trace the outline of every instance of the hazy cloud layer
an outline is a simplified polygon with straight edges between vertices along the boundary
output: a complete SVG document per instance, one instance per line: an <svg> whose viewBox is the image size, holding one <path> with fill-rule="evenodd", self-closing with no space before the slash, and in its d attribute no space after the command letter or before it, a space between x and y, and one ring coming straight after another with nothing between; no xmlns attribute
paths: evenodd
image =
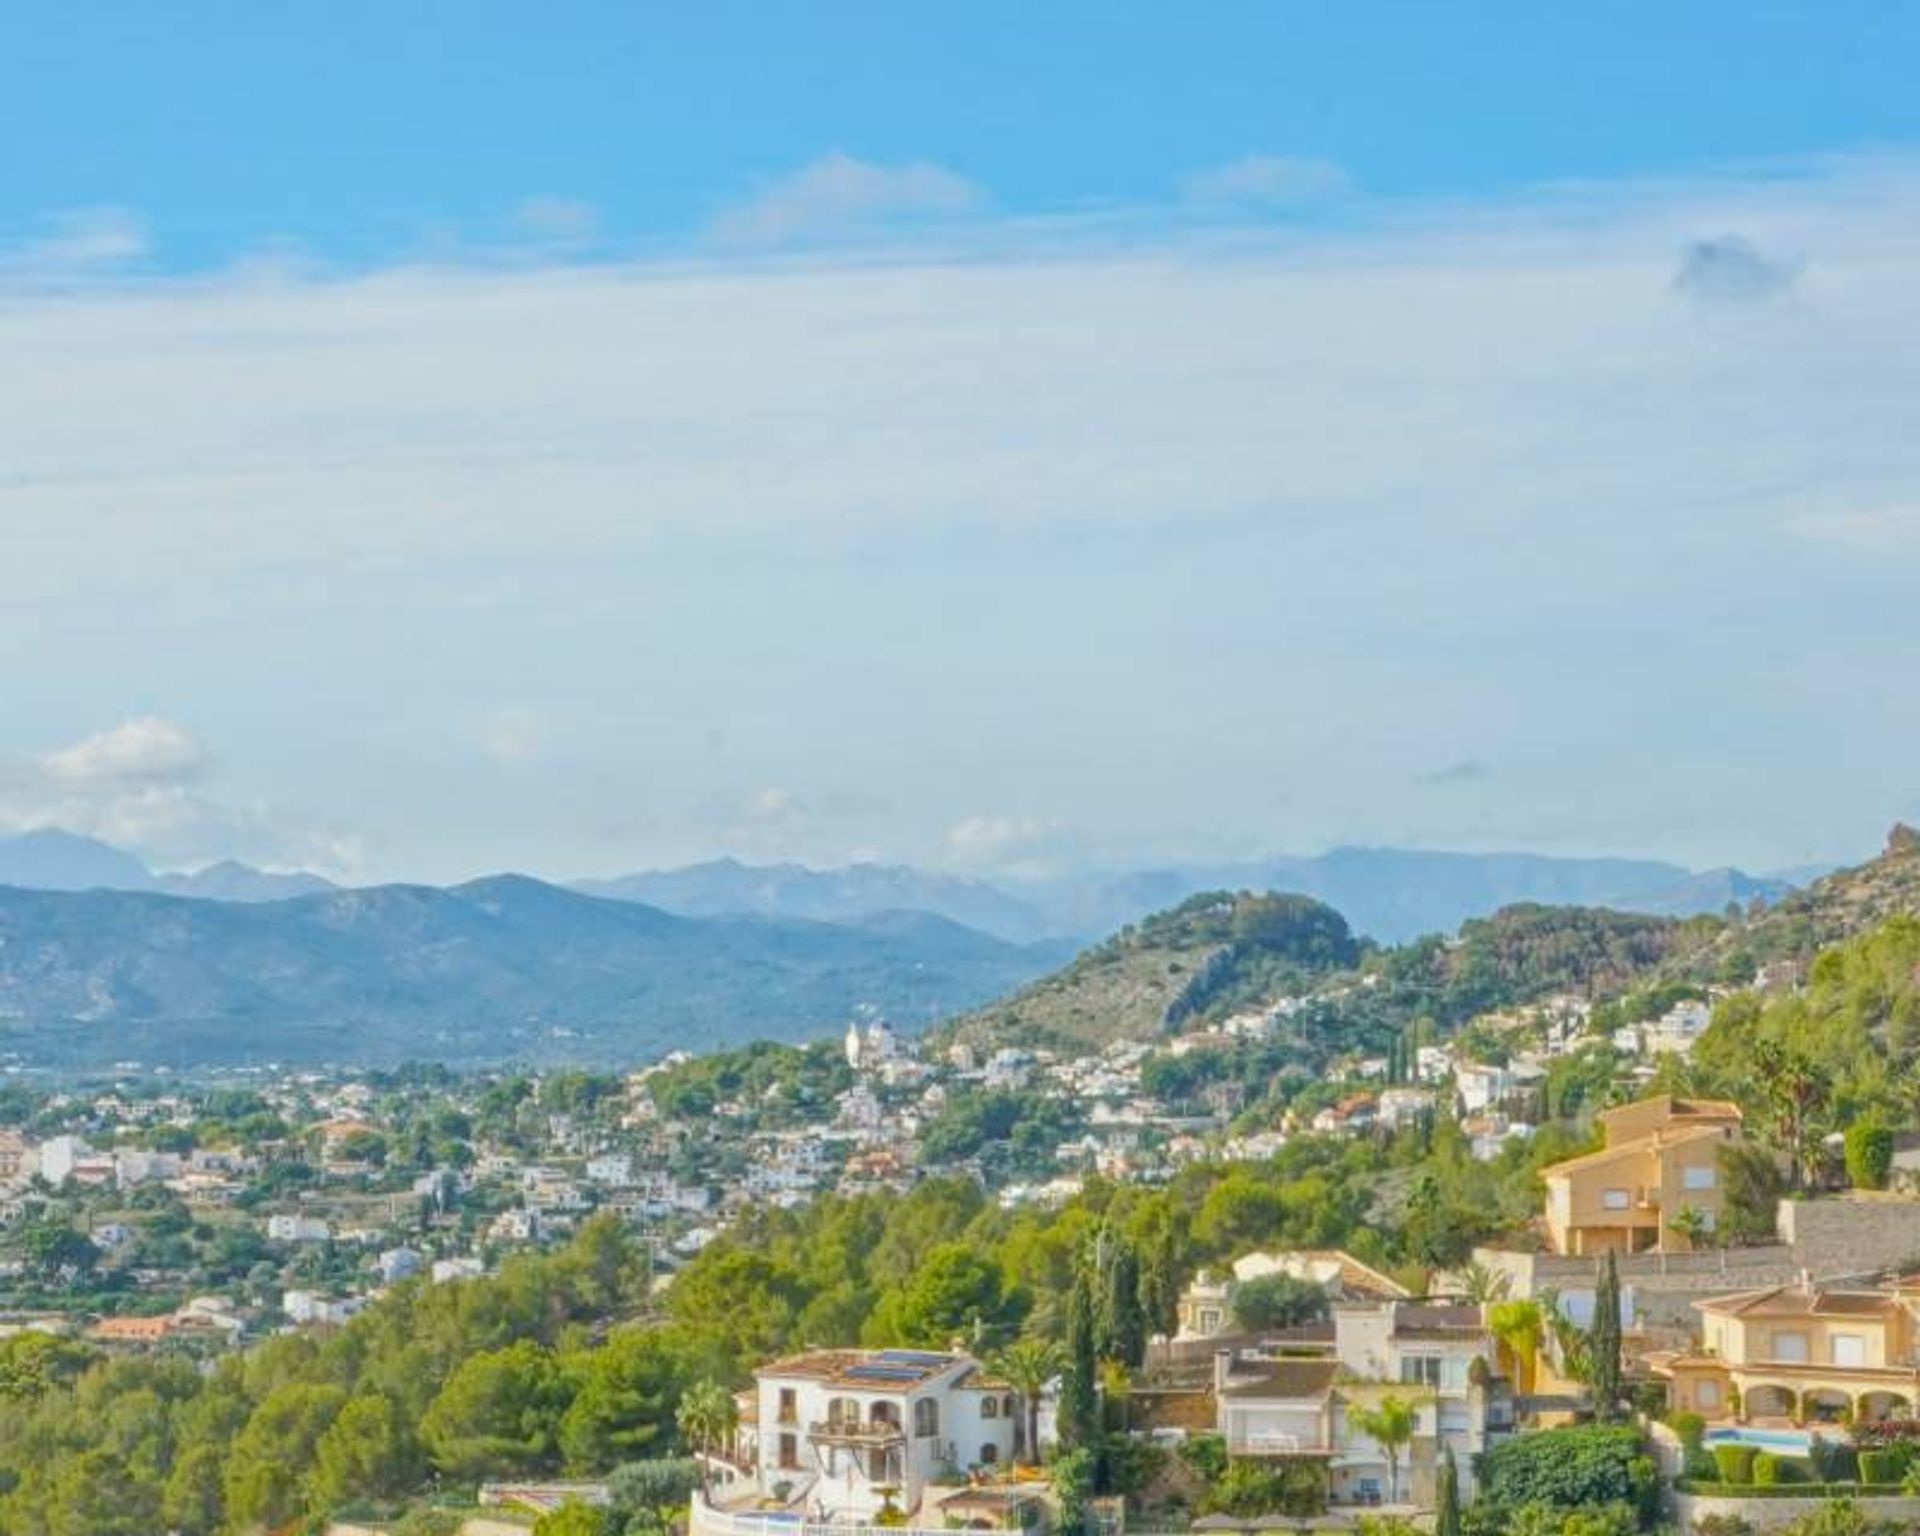
<svg viewBox="0 0 1920 1536"><path fill-rule="evenodd" d="M1351 189L1351 180L1344 168L1325 158L1254 155L1197 173L1187 179L1183 190L1188 200L1203 204L1249 205L1280 208L1315 203L1343 194Z"/></svg>
<svg viewBox="0 0 1920 1536"><path fill-rule="evenodd" d="M0 301L0 649L34 662L10 679L9 741L43 809L59 789L31 746L153 710L202 723L233 804L312 806L379 849L380 873L457 874L508 862L581 874L738 847L832 858L850 847L985 866L1060 856L1045 829L1072 825L1077 846L1302 848L1343 840L1592 848L1769 864L1872 845L1920 744L1904 699L1920 630L1911 599L1920 454L1908 417L1920 387L1920 177L1902 162L1859 160L1748 182L1560 189L1497 206L1380 208L1342 228L1199 236L1175 224L994 226L993 249L864 248L833 257L494 268L423 265L323 280L258 266L224 279L47 291L22 277ZM981 215L980 195L939 168L880 168L837 156L763 192L734 234L772 241L897 213ZM205 801L204 777L76 798L94 828ZM1499 778L1415 796L1420 764L1499 762ZM756 819L744 797L774 784L806 813ZM1769 294L1788 302L1699 303L1702 284ZM480 752L516 771L474 773Z"/></svg>
<svg viewBox="0 0 1920 1536"><path fill-rule="evenodd" d="M714 235L729 243L770 245L820 236L855 233L898 220L942 219L974 211L985 201L979 187L943 166L923 161L894 164L870 162L835 151L763 185L751 197L723 211L713 224Z"/></svg>

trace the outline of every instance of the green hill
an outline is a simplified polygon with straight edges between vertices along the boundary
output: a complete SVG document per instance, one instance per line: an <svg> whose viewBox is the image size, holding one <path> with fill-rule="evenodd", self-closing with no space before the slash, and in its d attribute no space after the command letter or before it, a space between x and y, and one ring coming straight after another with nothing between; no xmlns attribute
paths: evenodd
<svg viewBox="0 0 1920 1536"><path fill-rule="evenodd" d="M1215 1016L1300 989L1357 964L1362 950L1339 913L1312 898L1285 894L1218 891L1198 894L1168 911L1149 916L1075 958L1067 967L955 1022L950 1035L974 1044L1098 1048L1119 1040L1152 1039L1191 1019Z"/></svg>

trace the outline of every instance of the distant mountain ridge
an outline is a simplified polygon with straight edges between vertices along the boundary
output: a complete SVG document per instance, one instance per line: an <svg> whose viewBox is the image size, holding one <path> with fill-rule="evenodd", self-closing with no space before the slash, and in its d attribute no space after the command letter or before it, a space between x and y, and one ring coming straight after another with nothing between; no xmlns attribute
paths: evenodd
<svg viewBox="0 0 1920 1536"><path fill-rule="evenodd" d="M1343 847L1317 855L1162 867L1006 885L908 865L863 863L823 869L787 862L755 866L728 857L675 868L568 882L582 894L645 904L686 917L757 916L845 924L885 911L924 911L1016 944L1056 937L1097 938L1210 889L1276 890L1313 896L1342 912L1355 932L1390 944L1428 933L1452 933L1463 922L1520 902L1592 906L1676 916L1722 911L1730 902L1772 904L1823 869L1804 869L1758 877L1732 868L1698 871L1656 860ZM137 857L101 842L57 830L0 837L0 885L59 890L113 889L156 892L229 901L268 901L338 888L321 876L304 872L275 873L228 861L191 873L154 874Z"/></svg>
<svg viewBox="0 0 1920 1536"><path fill-rule="evenodd" d="M904 866L855 865L834 871L791 864L756 866L725 860L576 884L575 888L623 899L636 899L691 916L734 912L844 920L885 905L933 911L1004 938L1024 940L1053 935L1100 936L1176 906L1197 893L1221 889L1282 891L1311 896L1341 911L1356 932L1387 943L1456 930L1462 922L1520 903L1606 907L1676 917L1723 910L1728 902L1777 901L1794 887L1784 879L1751 876L1731 868L1700 872L1663 861L1344 847L1317 856L1185 865L1004 887Z"/></svg>
<svg viewBox="0 0 1920 1536"><path fill-rule="evenodd" d="M925 913L883 914L853 926L746 917L687 919L636 903L600 899L520 876L500 876L446 889L402 885L327 891L268 902L222 902L145 892L0 890L0 1048L57 1065L132 1059L177 1066L206 1061L388 1061L411 1057L470 1062L528 1059L635 1061L675 1048L708 1049L756 1038L812 1039L870 1003L913 1028L1016 987L1065 958L1064 946L1014 946Z"/></svg>
<svg viewBox="0 0 1920 1536"><path fill-rule="evenodd" d="M0 886L57 891L114 890L152 892L236 902L270 901L337 888L332 882L312 872L268 872L234 860L222 861L191 872L154 873L139 857L97 839L51 828L0 836Z"/></svg>
<svg viewBox="0 0 1920 1536"><path fill-rule="evenodd" d="M934 913L972 928L1018 942L1049 936L1047 917L1039 908L981 880L922 870L908 866L860 863L824 870L789 862L755 866L724 858L668 870L640 872L610 879L573 881L572 888L593 895L645 903L687 916L755 915L847 923L881 911L916 910Z"/></svg>

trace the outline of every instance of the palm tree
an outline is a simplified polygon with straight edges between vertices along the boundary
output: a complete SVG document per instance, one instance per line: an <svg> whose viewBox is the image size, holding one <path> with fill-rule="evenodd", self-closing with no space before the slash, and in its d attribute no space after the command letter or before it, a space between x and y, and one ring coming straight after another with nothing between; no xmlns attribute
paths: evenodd
<svg viewBox="0 0 1920 1536"><path fill-rule="evenodd" d="M692 1385L682 1397L676 1412L676 1425L684 1441L693 1449L711 1457L729 1442L737 1423L737 1413L733 1398L719 1382L706 1378ZM702 1461L702 1493L709 1489L710 1467Z"/></svg>
<svg viewBox="0 0 1920 1536"><path fill-rule="evenodd" d="M1398 1474L1401 1454L1412 1438L1415 1424L1415 1412L1412 1404L1397 1395L1387 1395L1372 1407L1359 1406L1350 1410L1349 1417L1351 1423L1379 1445L1386 1457L1389 1469L1389 1502L1397 1503L1399 1498Z"/></svg>
<svg viewBox="0 0 1920 1536"><path fill-rule="evenodd" d="M1533 1392L1538 1354L1544 1323L1541 1305L1530 1299L1499 1301L1488 1309L1487 1326L1510 1362L1515 1386L1523 1394Z"/></svg>
<svg viewBox="0 0 1920 1536"><path fill-rule="evenodd" d="M990 1368L1016 1390L1021 1402L1021 1457L1030 1466L1039 1461L1038 1418L1040 1399L1047 1385L1063 1369L1063 1357L1058 1345L1045 1339L1025 1338L1011 1343L994 1358Z"/></svg>
<svg viewBox="0 0 1920 1536"><path fill-rule="evenodd" d="M1502 1300L1509 1294L1511 1279L1506 1272L1494 1269L1476 1258L1460 1273L1460 1290L1465 1300L1475 1305L1484 1306L1489 1303Z"/></svg>

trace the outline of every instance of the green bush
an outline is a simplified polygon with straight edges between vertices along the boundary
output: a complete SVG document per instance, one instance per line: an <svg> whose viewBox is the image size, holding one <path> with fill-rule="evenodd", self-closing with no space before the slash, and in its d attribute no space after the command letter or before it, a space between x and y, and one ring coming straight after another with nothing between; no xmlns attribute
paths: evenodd
<svg viewBox="0 0 1920 1536"><path fill-rule="evenodd" d="M1669 1423L1684 1448L1690 1451L1701 1447L1705 1430L1705 1419L1696 1412L1683 1411L1672 1416Z"/></svg>
<svg viewBox="0 0 1920 1536"><path fill-rule="evenodd" d="M1720 1482L1735 1485L1753 1484L1756 1450L1753 1446L1734 1443L1718 1445L1711 1449L1718 1470Z"/></svg>
<svg viewBox="0 0 1920 1536"><path fill-rule="evenodd" d="M1875 1450L1861 1450L1857 1455L1859 1480L1866 1485L1893 1485L1901 1483L1906 1470L1905 1459L1891 1448Z"/></svg>
<svg viewBox="0 0 1920 1536"><path fill-rule="evenodd" d="M1719 1479L1718 1463L1712 1454L1703 1447L1696 1447L1683 1452L1681 1477L1685 1479L1703 1483L1716 1483Z"/></svg>
<svg viewBox="0 0 1920 1536"><path fill-rule="evenodd" d="M1566 1511L1616 1503L1630 1506L1644 1520L1651 1521L1657 1510L1660 1478L1634 1427L1596 1424L1541 1431L1508 1439L1487 1450L1481 1458L1481 1497L1475 1507L1491 1529L1509 1529L1514 1514L1524 1506L1539 1504Z"/></svg>
<svg viewBox="0 0 1920 1536"><path fill-rule="evenodd" d="M1888 1127L1863 1119L1848 1127L1844 1135L1843 1147L1845 1168L1850 1182L1856 1188L1881 1189L1886 1186L1894 1152L1894 1134Z"/></svg>
<svg viewBox="0 0 1920 1536"><path fill-rule="evenodd" d="M1811 1464L1794 1458L1761 1452L1755 1456L1752 1469L1753 1481L1756 1486L1803 1484L1810 1480Z"/></svg>

